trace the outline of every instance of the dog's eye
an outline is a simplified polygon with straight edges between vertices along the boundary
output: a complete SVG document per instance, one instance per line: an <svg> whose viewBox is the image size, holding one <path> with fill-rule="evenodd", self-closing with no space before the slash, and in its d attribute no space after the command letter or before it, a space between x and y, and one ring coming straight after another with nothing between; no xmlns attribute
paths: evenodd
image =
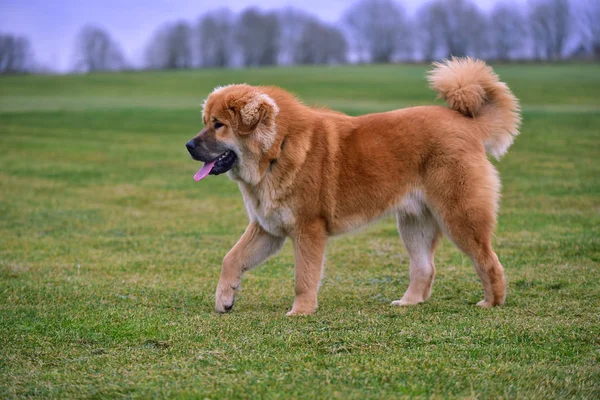
<svg viewBox="0 0 600 400"><path fill-rule="evenodd" d="M214 128L215 130L220 128L223 127L223 124L219 122L215 122L214 124Z"/></svg>

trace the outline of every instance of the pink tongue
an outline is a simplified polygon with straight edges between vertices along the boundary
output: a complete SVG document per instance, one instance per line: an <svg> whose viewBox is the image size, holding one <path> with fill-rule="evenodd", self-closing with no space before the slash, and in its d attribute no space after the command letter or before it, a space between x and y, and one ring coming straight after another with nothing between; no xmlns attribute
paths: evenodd
<svg viewBox="0 0 600 400"><path fill-rule="evenodd" d="M194 179L195 181L199 181L206 177L209 174L217 160L213 160L215 161L205 163L199 171L194 175Z"/></svg>

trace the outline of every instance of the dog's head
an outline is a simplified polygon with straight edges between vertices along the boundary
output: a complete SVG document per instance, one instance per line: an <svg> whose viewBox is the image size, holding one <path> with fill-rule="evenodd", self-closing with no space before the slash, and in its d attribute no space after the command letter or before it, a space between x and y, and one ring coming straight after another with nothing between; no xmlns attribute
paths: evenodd
<svg viewBox="0 0 600 400"><path fill-rule="evenodd" d="M218 175L227 172L232 179L239 179L248 183L256 183L260 180L259 163L274 143L276 138L275 122L279 109L274 100L260 88L247 85L228 85L230 86L216 88L208 97L205 102L202 116L205 128L186 144L189 154L196 160L206 162L196 175L195 180L201 180L209 174Z"/></svg>

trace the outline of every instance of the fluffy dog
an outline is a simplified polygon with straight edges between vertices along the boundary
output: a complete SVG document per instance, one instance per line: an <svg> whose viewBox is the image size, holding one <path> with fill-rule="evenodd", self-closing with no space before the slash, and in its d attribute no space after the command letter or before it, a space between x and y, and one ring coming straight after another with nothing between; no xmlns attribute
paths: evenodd
<svg viewBox="0 0 600 400"><path fill-rule="evenodd" d="M491 245L491 237L495 226L500 184L497 172L486 157L486 152L497 159L505 153L518 133L520 118L518 101L508 88L483 61L457 58L435 65L428 77L431 86L450 107L422 106L354 117L330 110L306 106L291 94L277 87L256 87L243 84L216 88L206 99L203 110L204 129L186 144L192 158L206 163L195 175L195 180L224 173L239 184L250 220L246 231L224 259L216 294L216 312L232 311L236 292L240 287L242 275L279 251L288 236L293 242L295 257L295 301L288 315L313 313L317 308L317 294L323 270L324 252L328 238L355 229L391 212L396 214L399 231L410 257L410 284L403 297L391 304L399 306L421 303L430 297L435 274L434 252L442 232L471 259L483 285L484 297L478 306L489 307L504 303L506 286L503 269Z"/></svg>

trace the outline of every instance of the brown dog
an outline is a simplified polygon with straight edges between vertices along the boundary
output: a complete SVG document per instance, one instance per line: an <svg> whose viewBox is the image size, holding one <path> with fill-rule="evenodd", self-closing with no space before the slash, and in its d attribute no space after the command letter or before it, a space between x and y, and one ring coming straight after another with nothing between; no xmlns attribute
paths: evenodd
<svg viewBox="0 0 600 400"><path fill-rule="evenodd" d="M518 100L484 62L470 59L454 59L434 66L429 76L431 86L451 107L425 106L354 117L326 109L311 108L280 88L231 85L215 89L205 101L203 113L204 129L186 145L193 158L206 163L194 177L199 180L210 174L225 173L239 185L251 221L244 234L223 260L221 276L216 292L216 312L230 312L243 274L279 251L288 236L292 239L295 252L295 301L289 314L312 314L317 309L317 294L322 274L327 237L350 231L391 212L397 215L398 228L410 257L410 284L403 297L391 305L413 305L429 299L435 274L434 251L441 234L445 233L472 261L483 285L484 299L477 305L488 307L503 304L505 297L505 279L503 269L490 243L495 224L500 184L496 171L486 156L486 151L497 159L505 153L518 133L520 118Z"/></svg>

